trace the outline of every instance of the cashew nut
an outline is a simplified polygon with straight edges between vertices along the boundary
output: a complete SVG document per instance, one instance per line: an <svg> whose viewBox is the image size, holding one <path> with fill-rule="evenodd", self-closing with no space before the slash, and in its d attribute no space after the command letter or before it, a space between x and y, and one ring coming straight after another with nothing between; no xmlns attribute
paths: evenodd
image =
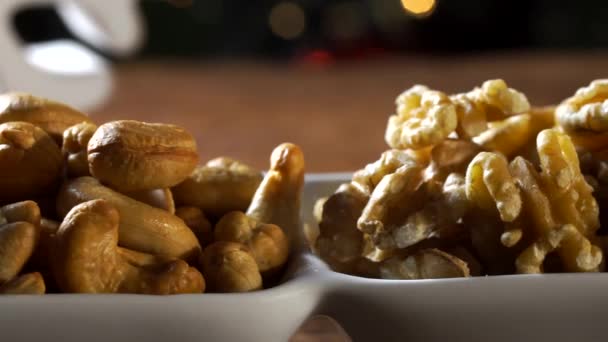
<svg viewBox="0 0 608 342"><path fill-rule="evenodd" d="M24 201L6 205L0 208L0 224L5 223L11 223L21 221L30 223L35 226L39 225L41 220L41 216L40 209L35 201Z"/></svg>
<svg viewBox="0 0 608 342"><path fill-rule="evenodd" d="M157 189L134 192L124 193L129 197L141 202L145 203L153 207L165 210L172 214L175 214L175 205L173 196L171 190L168 188L164 188L162 189Z"/></svg>
<svg viewBox="0 0 608 342"><path fill-rule="evenodd" d="M28 122L42 129L60 145L62 141L63 132L69 127L82 122L91 122L91 119L86 115L64 104L38 97L29 94L13 93L0 94L0 123L16 121Z"/></svg>
<svg viewBox="0 0 608 342"><path fill-rule="evenodd" d="M201 274L182 260L172 260L133 251L117 246L120 214L107 200L98 199L82 203L71 209L62 223L54 238L53 259L54 274L61 289L65 292L88 293L133 293L156 294L198 293L204 291L205 283Z"/></svg>
<svg viewBox="0 0 608 342"><path fill-rule="evenodd" d="M199 208L190 206L184 206L176 209L175 215L183 220L189 228L193 231L197 238L200 244L203 248L213 242L213 234L212 227L211 223L207 219L204 214Z"/></svg>
<svg viewBox="0 0 608 342"><path fill-rule="evenodd" d="M299 147L290 143L284 143L273 149L270 160L270 168L256 192L246 213L251 218L259 222L270 223L282 228L292 244L301 228L300 208L302 191L304 183L304 155Z"/></svg>
<svg viewBox="0 0 608 342"><path fill-rule="evenodd" d="M28 294L33 295L40 294L44 294L46 290L44 280L40 273L36 272L32 273L29 273L19 276L0 286L0 294L7 295L15 295Z"/></svg>
<svg viewBox="0 0 608 342"><path fill-rule="evenodd" d="M203 166L197 167L187 179L172 189L178 205L193 206L200 208L205 214L218 219L228 212L235 210L245 211L250 204L256 190L262 180L261 172L239 161L224 157L220 157L209 161Z"/></svg>
<svg viewBox="0 0 608 342"><path fill-rule="evenodd" d="M121 246L142 252L168 257L181 258L188 260L200 254L200 246L195 235L182 220L166 211L161 209L155 208L112 190L102 185L94 177L80 177L66 182L60 190L57 199L57 212L63 218L72 208L81 203L96 199L103 199L109 202L121 215L119 234L119 238Z"/></svg>
<svg viewBox="0 0 608 342"><path fill-rule="evenodd" d="M66 165L68 176L73 177L87 176L90 175L88 162L87 147L89 141L98 127L94 124L89 122L82 122L66 129L63 133L62 153L66 159Z"/></svg>
<svg viewBox="0 0 608 342"><path fill-rule="evenodd" d="M212 244L205 249L200 260L201 267L208 283L209 290L215 292L246 292L262 289L262 279L256 262L246 246L238 243L220 241Z"/></svg>
<svg viewBox="0 0 608 342"><path fill-rule="evenodd" d="M58 145L41 129L31 124L24 122L9 122L0 125L0 165L3 165L0 169L0 201L7 202L29 199L46 194L57 187L62 168L62 157Z"/></svg>
<svg viewBox="0 0 608 342"><path fill-rule="evenodd" d="M274 274L283 267L287 260L289 253L289 245L286 237L281 228L276 225L257 222L238 210L227 214L216 224L214 234L216 241L222 241L237 242L246 245L255 259L259 269L263 277Z"/></svg>
<svg viewBox="0 0 608 342"><path fill-rule="evenodd" d="M46 281L48 287L55 288L54 280L52 275L51 264L52 256L51 258L53 239L61 223L45 218L40 218L40 233L38 241L34 251L28 262L28 268L34 269L41 273Z"/></svg>
<svg viewBox="0 0 608 342"><path fill-rule="evenodd" d="M33 253L39 237L39 231L40 213L39 209L35 203L31 201L26 201L5 206L0 209L0 284L8 281L14 278L21 270Z"/></svg>
<svg viewBox="0 0 608 342"><path fill-rule="evenodd" d="M16 222L3 225L0 228L0 284L13 278L18 274L32 254L34 250L38 232L35 226L26 222Z"/></svg>
<svg viewBox="0 0 608 342"><path fill-rule="evenodd" d="M157 124L141 122L130 120L107 122L99 127L89 141L88 146L88 160L90 173L102 182L121 192L129 192L171 187L185 180L195 168L198 161L198 155L195 140L189 133L177 126L166 124Z"/></svg>

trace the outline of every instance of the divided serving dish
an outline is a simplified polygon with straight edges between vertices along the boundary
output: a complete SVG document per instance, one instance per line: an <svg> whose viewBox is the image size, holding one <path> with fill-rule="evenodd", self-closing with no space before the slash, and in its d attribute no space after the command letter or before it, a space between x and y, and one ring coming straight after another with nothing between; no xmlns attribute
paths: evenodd
<svg viewBox="0 0 608 342"><path fill-rule="evenodd" d="M304 249L294 252L284 281L274 288L245 294L198 294L162 296L116 294L106 295L53 294L40 296L0 296L0 330L4 339L23 341L147 341L286 341L308 317L318 314L329 315L338 321L355 341L506 341L535 340L547 341L604 340L608 332L603 326L603 319L608 313L608 274L582 274L517 275L431 280L379 280L356 277L333 272L320 260ZM333 193L338 185L351 179L349 173L333 174L310 174L306 176L302 206L303 223L314 224L312 209L316 199Z"/></svg>

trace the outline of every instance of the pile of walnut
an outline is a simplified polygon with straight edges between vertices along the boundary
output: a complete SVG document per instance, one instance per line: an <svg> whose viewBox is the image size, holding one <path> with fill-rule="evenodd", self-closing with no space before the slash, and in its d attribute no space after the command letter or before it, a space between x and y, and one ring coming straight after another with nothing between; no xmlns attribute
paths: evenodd
<svg viewBox="0 0 608 342"><path fill-rule="evenodd" d="M501 80L491 80L466 93L450 95L418 85L407 90L396 99L397 113L389 118L385 137L390 149L377 160L354 174L350 183L342 184L332 196L317 200L314 213L319 225L317 230L307 231L312 250L337 271L361 276L389 279L414 279L460 277L520 273L577 272L596 272L604 269L603 248L605 239L600 229L600 212L608 213L608 80L595 81L556 107L531 107L525 95L509 87Z"/></svg>
<svg viewBox="0 0 608 342"><path fill-rule="evenodd" d="M63 104L25 94L9 93L0 95L0 267L0 294L41 294L47 292L82 293L124 293L167 294L213 292L239 292L256 290L273 285L279 278L289 256L289 238L299 227L301 193L304 175L304 156L297 146L287 143L278 146L270 157L270 169L265 175L240 162L222 156L199 167L196 143L191 135L177 126L124 120L109 122L97 127L89 117Z"/></svg>

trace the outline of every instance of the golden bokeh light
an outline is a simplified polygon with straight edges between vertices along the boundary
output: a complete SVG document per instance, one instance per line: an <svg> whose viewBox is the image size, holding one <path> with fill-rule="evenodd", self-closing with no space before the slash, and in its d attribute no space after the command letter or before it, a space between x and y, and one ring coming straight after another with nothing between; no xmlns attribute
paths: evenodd
<svg viewBox="0 0 608 342"><path fill-rule="evenodd" d="M417 15L427 15L431 13L434 9L436 4L436 0L401 0L402 5L407 12Z"/></svg>
<svg viewBox="0 0 608 342"><path fill-rule="evenodd" d="M295 39L301 35L306 30L306 17L302 8L297 4L290 2L282 2L273 7L270 13L268 21L271 30L275 35L287 40Z"/></svg>

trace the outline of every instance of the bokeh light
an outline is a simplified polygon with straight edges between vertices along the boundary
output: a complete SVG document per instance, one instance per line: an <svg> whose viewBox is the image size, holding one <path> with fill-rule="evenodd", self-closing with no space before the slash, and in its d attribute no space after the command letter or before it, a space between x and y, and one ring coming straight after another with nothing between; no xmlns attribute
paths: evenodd
<svg viewBox="0 0 608 342"><path fill-rule="evenodd" d="M277 36L287 40L295 39L296 38L303 34L306 28L306 18L304 10L302 9L300 5L290 2L282 2L273 7L270 13L268 21L271 31Z"/></svg>
<svg viewBox="0 0 608 342"><path fill-rule="evenodd" d="M365 34L368 29L368 23L365 16L366 10L359 2L349 1L350 2L345 2L329 5L323 14L323 29L326 35L332 39L338 41L353 41Z"/></svg>
<svg viewBox="0 0 608 342"><path fill-rule="evenodd" d="M402 5L407 12L417 15L422 15L422 16L431 14L434 9L436 4L436 0L401 0Z"/></svg>
<svg viewBox="0 0 608 342"><path fill-rule="evenodd" d="M403 7L399 1L378 1L370 0L369 3L370 13L374 26L385 35L393 37L398 41L402 40L403 38L402 34L415 24L413 20L408 16L403 16Z"/></svg>

